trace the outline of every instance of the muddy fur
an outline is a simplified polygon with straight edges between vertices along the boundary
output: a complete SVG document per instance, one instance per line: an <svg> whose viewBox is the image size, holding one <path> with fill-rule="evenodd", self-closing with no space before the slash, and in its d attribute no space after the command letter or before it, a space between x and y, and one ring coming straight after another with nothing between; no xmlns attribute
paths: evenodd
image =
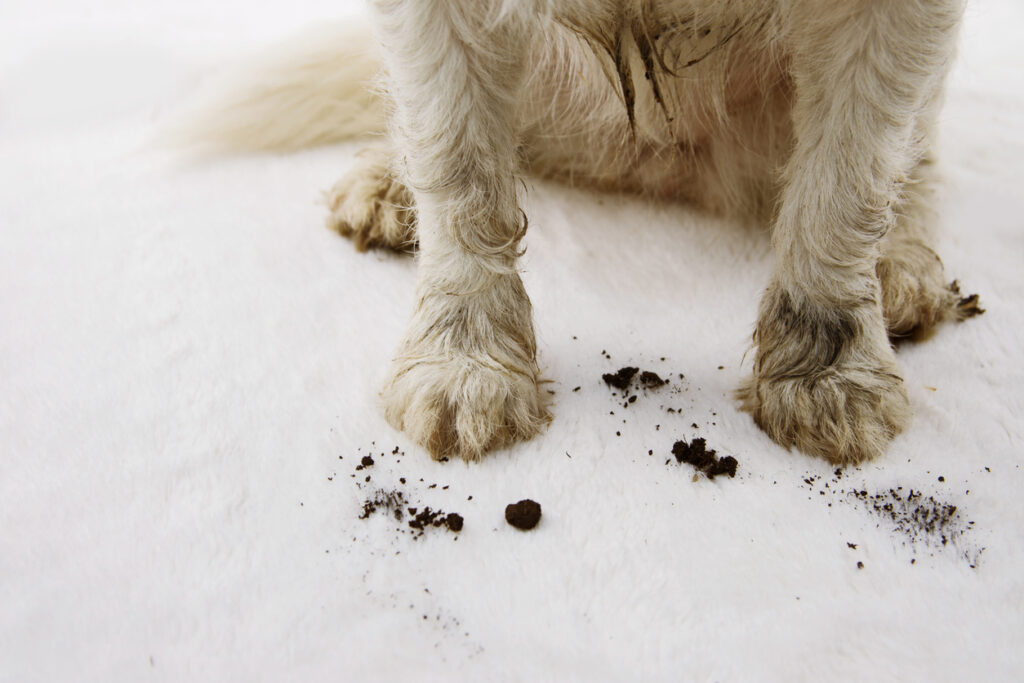
<svg viewBox="0 0 1024 683"><path fill-rule="evenodd" d="M712 211L758 218L771 226L776 265L755 326L752 375L737 392L742 406L775 441L836 462L851 463L878 456L909 420L910 408L889 338L925 332L944 320L957 320L979 312L976 297L961 298L932 248L935 124L962 10L961 0L864 0L504 0L376 0L372 3L383 63L390 135L375 144L329 195L329 224L360 247L419 248L418 303L382 395L387 419L437 456L477 459L488 450L537 434L548 419L536 357L529 301L515 266L526 224L517 200L520 175L527 172L586 186L684 199Z"/></svg>
<svg viewBox="0 0 1024 683"><path fill-rule="evenodd" d="M908 423L911 411L894 355L885 332L877 303L867 302L856 308L818 308L807 300L796 302L786 290L774 285L763 299L754 341L758 349L753 373L737 392L743 408L750 413L758 426L780 444L842 464L858 463L881 453L890 439Z"/></svg>
<svg viewBox="0 0 1024 683"><path fill-rule="evenodd" d="M412 194L395 176L391 169L391 148L385 143L365 148L358 156L356 166L327 193L326 200L329 211L327 226L352 240L357 250L362 251L377 247L411 252L416 245L415 225L416 216Z"/></svg>

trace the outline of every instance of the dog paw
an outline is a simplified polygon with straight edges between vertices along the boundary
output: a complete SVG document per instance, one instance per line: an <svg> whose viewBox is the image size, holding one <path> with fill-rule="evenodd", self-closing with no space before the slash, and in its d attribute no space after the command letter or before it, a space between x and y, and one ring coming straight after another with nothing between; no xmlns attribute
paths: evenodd
<svg viewBox="0 0 1024 683"><path fill-rule="evenodd" d="M795 447L806 454L818 456L837 464L856 464L881 455L893 437L905 427L910 417L909 403L900 377L881 368L828 368L807 377L780 377L766 378L753 375L740 389L738 393L743 409L751 414L756 424L776 442L787 448Z"/></svg>
<svg viewBox="0 0 1024 683"><path fill-rule="evenodd" d="M400 361L383 393L386 418L392 426L404 432L421 445L437 460L457 457L467 461L479 460L487 452L536 435L550 422L545 393L540 390L536 373L512 371L494 360L455 356L408 358Z"/></svg>
<svg viewBox="0 0 1024 683"><path fill-rule="evenodd" d="M342 235L351 239L358 251L366 251L371 248L384 248L400 251L412 251L416 244L416 217L412 195L408 188L394 177L385 152L369 147L361 154L356 166L326 194L326 202L330 211L327 221L328 227Z"/></svg>
<svg viewBox="0 0 1024 683"><path fill-rule="evenodd" d="M892 438L908 424L911 413L908 398L876 305L859 310L824 310L805 305L796 305L786 293L775 288L766 295L755 335L757 347L754 372L736 393L743 409L751 414L756 424L780 445L841 464L856 464L881 455Z"/></svg>
<svg viewBox="0 0 1024 683"><path fill-rule="evenodd" d="M392 367L391 378L382 393L387 421L428 449L434 458L455 457L475 461L488 451L534 436L550 421L546 392L541 391L530 302L518 274L478 273L468 291L452 280L450 267L431 275L422 263L418 305Z"/></svg>
<svg viewBox="0 0 1024 683"><path fill-rule="evenodd" d="M977 295L962 296L957 283L947 284L941 261L934 251L918 240L894 240L886 245L876 267L876 272L880 283L883 314L889 335L895 338L906 337L924 338L940 323L946 320L960 321L984 312L979 306Z"/></svg>

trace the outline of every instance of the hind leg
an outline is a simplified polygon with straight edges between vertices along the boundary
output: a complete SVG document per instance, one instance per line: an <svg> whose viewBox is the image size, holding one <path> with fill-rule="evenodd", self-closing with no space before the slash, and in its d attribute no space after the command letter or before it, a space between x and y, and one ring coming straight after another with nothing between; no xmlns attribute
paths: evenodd
<svg viewBox="0 0 1024 683"><path fill-rule="evenodd" d="M416 245L416 217L412 192L398 179L393 164L390 144L379 143L367 147L359 153L355 166L327 193L325 198L330 212L327 221L328 227L351 239L359 252L373 248L385 248L397 251L412 251Z"/></svg>
<svg viewBox="0 0 1024 683"><path fill-rule="evenodd" d="M957 283L948 281L941 260L931 247L932 237L935 175L934 164L930 158L924 158L914 169L896 207L896 219L893 229L881 243L881 255L875 269L880 282L883 314L890 337L925 336L937 325L946 320L960 321L984 312L979 306L977 295L962 296Z"/></svg>

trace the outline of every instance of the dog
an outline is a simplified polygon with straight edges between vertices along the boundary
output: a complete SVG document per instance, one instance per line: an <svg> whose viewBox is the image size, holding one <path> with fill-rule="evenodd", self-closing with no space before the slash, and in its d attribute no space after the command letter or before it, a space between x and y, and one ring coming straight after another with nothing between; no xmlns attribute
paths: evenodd
<svg viewBox="0 0 1024 683"><path fill-rule="evenodd" d="M752 372L737 391L738 403L775 442L843 465L878 457L912 414L891 340L980 313L977 296L964 297L948 281L932 245L936 120L963 10L961 0L372 0L386 94L357 109L387 121L388 134L367 146L354 170L329 192L330 225L360 248L417 249L417 303L382 392L386 418L435 457L477 460L489 451L538 434L552 418L537 361L530 301L516 268L527 223L516 196L520 177L525 173L597 188L679 198L714 212L755 217L770 224L775 265L755 322ZM349 136L351 115L308 104L285 103L281 88L264 87L266 95L291 114L275 117L314 141ZM349 98L369 92L334 62ZM267 128L255 132L269 148L285 138ZM221 128L222 135L243 138L246 130ZM322 86L308 73L302 92ZM317 73L326 73L330 60L318 60Z"/></svg>

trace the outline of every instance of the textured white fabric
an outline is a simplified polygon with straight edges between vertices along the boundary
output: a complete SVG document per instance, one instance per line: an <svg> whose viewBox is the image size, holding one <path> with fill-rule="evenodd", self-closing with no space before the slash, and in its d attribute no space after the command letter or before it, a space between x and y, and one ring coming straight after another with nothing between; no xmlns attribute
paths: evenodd
<svg viewBox="0 0 1024 683"><path fill-rule="evenodd" d="M406 257L360 253L326 229L318 195L348 168L358 144L298 154L181 163L148 145L156 125L224 60L347 11L333 2L13 2L0 12L0 681L271 680L1019 680L1024 674L1024 508L1020 505L1024 396L1024 238L1020 178L1024 170L1024 48L1017 39L1024 13L1017 0L991 0L971 6L942 124L946 188L940 249L950 275L981 296L987 314L898 350L916 417L884 458L836 478L828 464L774 446L731 400L771 261L765 232L716 220L685 209L533 182L524 202L530 221L523 275L534 304L541 362L554 392L554 422L543 436L472 465L434 462L383 422L375 393L412 305L414 262ZM956 538L903 533L848 491L885 495L897 486L957 507ZM416 540L382 512L361 521L362 503L374 488L399 487L411 502L460 513L466 524L459 536L434 528ZM697 436L740 461L738 477L708 480L670 459L673 441ZM673 380L624 408L600 377L629 364ZM544 506L540 527L525 534L504 524L504 505L528 496ZM375 465L353 471L367 452Z"/></svg>

